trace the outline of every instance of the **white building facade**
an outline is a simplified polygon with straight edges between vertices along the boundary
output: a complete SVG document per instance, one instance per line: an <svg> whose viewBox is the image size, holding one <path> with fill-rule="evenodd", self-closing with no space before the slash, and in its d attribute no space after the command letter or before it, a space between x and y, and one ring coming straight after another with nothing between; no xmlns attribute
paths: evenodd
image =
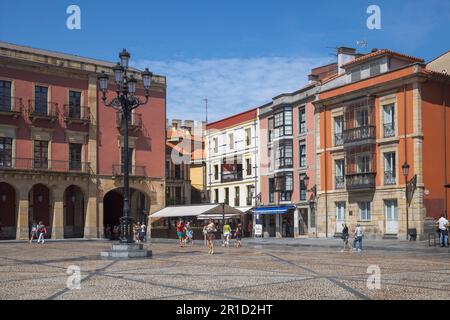
<svg viewBox="0 0 450 320"><path fill-rule="evenodd" d="M207 125L206 140L207 186L209 197L211 203L225 203L244 212L249 212L255 205L255 201L260 191L259 170L259 152L258 148L259 140L258 134L259 130L258 109L254 109L211 123ZM245 224L249 215L246 215Z"/></svg>

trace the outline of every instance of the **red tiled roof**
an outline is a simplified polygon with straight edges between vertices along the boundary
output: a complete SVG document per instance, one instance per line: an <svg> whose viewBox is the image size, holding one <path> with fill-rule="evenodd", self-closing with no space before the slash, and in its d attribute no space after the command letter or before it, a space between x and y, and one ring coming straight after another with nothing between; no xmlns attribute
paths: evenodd
<svg viewBox="0 0 450 320"><path fill-rule="evenodd" d="M248 110L238 114L233 115L229 117L207 124L207 129L218 129L218 130L237 125L241 123L244 123L257 118L257 112L258 108L254 108L249 110Z"/></svg>
<svg viewBox="0 0 450 320"><path fill-rule="evenodd" d="M412 62L419 62L423 63L424 61L423 59L410 56L396 52L387 49L383 49L362 56L351 61L341 66L342 68L371 59L375 57L378 57L384 55L389 55L397 57L403 59L409 60Z"/></svg>

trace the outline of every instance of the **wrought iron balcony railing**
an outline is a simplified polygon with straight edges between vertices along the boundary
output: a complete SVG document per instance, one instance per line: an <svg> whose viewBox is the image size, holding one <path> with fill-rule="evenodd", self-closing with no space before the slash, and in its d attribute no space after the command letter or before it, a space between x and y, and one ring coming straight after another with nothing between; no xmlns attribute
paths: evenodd
<svg viewBox="0 0 450 320"><path fill-rule="evenodd" d="M47 119L52 121L56 119L58 112L58 104L54 102L34 100L29 100L29 115L31 120L38 119Z"/></svg>
<svg viewBox="0 0 450 320"><path fill-rule="evenodd" d="M386 138L390 137L394 137L395 135L395 131L394 124L392 123L387 123L389 124L384 124L384 137Z"/></svg>
<svg viewBox="0 0 450 320"><path fill-rule="evenodd" d="M142 129L142 115L138 113L132 113L131 117L128 120L129 130L132 131L138 131ZM119 128L123 131L122 114L119 112L117 112L116 117L116 122L117 128Z"/></svg>
<svg viewBox="0 0 450 320"><path fill-rule="evenodd" d="M76 105L75 105L68 104L64 105L64 120L67 122L71 122L86 123L90 121L90 109L89 107Z"/></svg>
<svg viewBox="0 0 450 320"><path fill-rule="evenodd" d="M142 177L146 177L147 175L146 170L146 166L129 166L129 174L132 176ZM124 167L125 166L121 165L114 164L112 167L112 172L113 176L122 176L124 172Z"/></svg>
<svg viewBox="0 0 450 320"><path fill-rule="evenodd" d="M221 176L221 181L222 183L238 181L242 181L243 179L243 172L241 171L237 171L239 172L235 172L223 174Z"/></svg>
<svg viewBox="0 0 450 320"><path fill-rule="evenodd" d="M9 158L7 159L0 159L0 170L22 170L58 172L65 173L63 172L74 173L91 173L90 163L86 162L73 161L55 160L40 159L24 158Z"/></svg>
<svg viewBox="0 0 450 320"><path fill-rule="evenodd" d="M394 172L392 171L385 171L384 176L384 184L387 185L396 185L396 177Z"/></svg>
<svg viewBox="0 0 450 320"><path fill-rule="evenodd" d="M345 189L345 177L343 176L336 176L335 179L335 188L338 189Z"/></svg>
<svg viewBox="0 0 450 320"><path fill-rule="evenodd" d="M341 132L339 133L335 133L334 136L335 146L342 146L344 143L343 137L343 133Z"/></svg>
<svg viewBox="0 0 450 320"><path fill-rule="evenodd" d="M354 174L347 174L346 177L346 184L347 190L369 189L371 189L375 188L375 178L376 174L374 173L356 173Z"/></svg>
<svg viewBox="0 0 450 320"><path fill-rule="evenodd" d="M23 103L21 98L14 97L10 96L0 95L0 114L18 116L20 113L23 106Z"/></svg>
<svg viewBox="0 0 450 320"><path fill-rule="evenodd" d="M344 130L343 135L343 140L344 144L351 144L361 142L366 143L370 143L371 140L375 141L376 135L376 127L374 126L368 125L370 126L364 126L350 129Z"/></svg>

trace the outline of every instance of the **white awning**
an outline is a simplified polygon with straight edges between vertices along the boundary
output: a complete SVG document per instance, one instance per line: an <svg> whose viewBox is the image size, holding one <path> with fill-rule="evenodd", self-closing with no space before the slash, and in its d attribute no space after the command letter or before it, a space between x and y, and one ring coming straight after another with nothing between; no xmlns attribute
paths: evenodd
<svg viewBox="0 0 450 320"><path fill-rule="evenodd" d="M252 210L254 208L249 206L247 207L236 207L236 209L244 213L246 213Z"/></svg>
<svg viewBox="0 0 450 320"><path fill-rule="evenodd" d="M241 215L239 214L227 214L223 215L217 214L203 214L198 216L197 215L197 220L208 220L210 219L215 220L219 220L226 219L224 220L231 219L236 219L240 218Z"/></svg>
<svg viewBox="0 0 450 320"><path fill-rule="evenodd" d="M195 205L173 206L167 207L151 215L150 218L158 218L197 217L201 215L206 217L207 220L211 216L220 216L222 219L223 213L226 216L230 215L234 215L239 216L242 212L234 208L227 205L217 204L209 204L205 205Z"/></svg>

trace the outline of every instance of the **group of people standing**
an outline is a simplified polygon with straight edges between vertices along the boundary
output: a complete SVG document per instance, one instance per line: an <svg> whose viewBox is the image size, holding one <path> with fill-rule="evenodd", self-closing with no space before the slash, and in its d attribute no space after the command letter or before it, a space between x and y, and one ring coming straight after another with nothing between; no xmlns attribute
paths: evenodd
<svg viewBox="0 0 450 320"><path fill-rule="evenodd" d="M348 246L349 251L353 252L355 251L362 252L362 247L363 231L362 227L358 224L357 224L353 234L354 238L353 243L353 250L349 243L350 233L347 224L342 224L343 229L342 230L343 250L342 248L341 252L344 252ZM358 243L358 250L356 247Z"/></svg>
<svg viewBox="0 0 450 320"><path fill-rule="evenodd" d="M186 222L186 223L181 219L176 223L177 235L179 242L179 246L182 247L185 245L189 244L193 245L193 230L190 222Z"/></svg>
<svg viewBox="0 0 450 320"><path fill-rule="evenodd" d="M243 230L241 224L238 224L236 228L233 230L230 225L228 221L225 221L222 232L223 232L223 246L229 247L231 237L234 237L235 241L235 247L239 249L242 245L242 240ZM177 235L180 247L189 244L193 245L194 239L194 233L190 222L184 222L181 218L176 224ZM214 254L214 243L216 239L217 228L213 220L209 220L205 225L203 229L203 233L208 249L208 254Z"/></svg>
<svg viewBox="0 0 450 320"><path fill-rule="evenodd" d="M36 243L40 243L44 244L45 242L45 237L47 233L47 229L43 222L39 220L39 224L34 221L31 223L30 232L30 238L29 243L31 244L35 238L38 239Z"/></svg>
<svg viewBox="0 0 450 320"><path fill-rule="evenodd" d="M147 227L144 223L138 222L133 224L133 229L134 241L138 243L146 242L147 240ZM120 223L116 223L113 228L108 224L106 225L105 230L105 238L112 240L118 240L120 237Z"/></svg>

